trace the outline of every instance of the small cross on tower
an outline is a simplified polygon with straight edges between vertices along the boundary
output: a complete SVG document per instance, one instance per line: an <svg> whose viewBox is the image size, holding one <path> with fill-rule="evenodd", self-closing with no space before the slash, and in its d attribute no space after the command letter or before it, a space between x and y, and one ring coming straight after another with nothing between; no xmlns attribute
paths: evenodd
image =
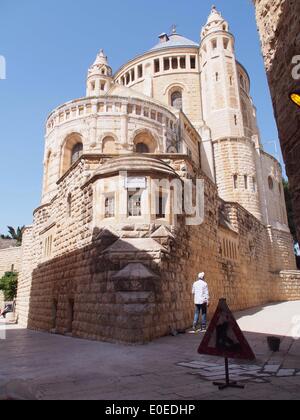
<svg viewBox="0 0 300 420"><path fill-rule="evenodd" d="M171 28L171 31L173 35L176 34L177 34L177 25L175 24L173 24Z"/></svg>

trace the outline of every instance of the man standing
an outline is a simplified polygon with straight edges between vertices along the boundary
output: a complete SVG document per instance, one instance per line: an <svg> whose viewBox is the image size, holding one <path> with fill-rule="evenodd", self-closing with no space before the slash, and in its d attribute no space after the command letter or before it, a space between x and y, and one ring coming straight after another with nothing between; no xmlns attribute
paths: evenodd
<svg viewBox="0 0 300 420"><path fill-rule="evenodd" d="M198 280L194 283L192 292L194 296L195 308L195 314L193 326L194 333L197 329L197 325L199 321L201 312L202 315L201 331L206 331L207 323L207 309L209 305L209 292L208 285L205 280L205 273L200 273L198 276Z"/></svg>

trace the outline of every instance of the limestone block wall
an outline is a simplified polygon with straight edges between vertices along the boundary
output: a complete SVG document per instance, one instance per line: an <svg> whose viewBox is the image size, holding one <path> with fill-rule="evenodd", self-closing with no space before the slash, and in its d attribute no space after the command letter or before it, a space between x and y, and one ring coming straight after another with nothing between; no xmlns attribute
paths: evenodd
<svg viewBox="0 0 300 420"><path fill-rule="evenodd" d="M47 124L47 129L44 164L44 187L42 203L48 203L57 193L56 183L63 174L63 155L65 143L69 136L75 135L80 139L83 145L83 153L96 154L103 153L103 140L108 137L115 139L115 154L125 154L133 151L135 137L142 132L149 132L157 144L157 152L166 153L171 146L177 145L177 131L178 119L176 115L165 108L155 103L142 101L134 98L134 91L131 98L125 98L118 95L97 100L85 98L81 100L77 100L62 106L53 112L49 117ZM115 92L122 95L122 90Z"/></svg>
<svg viewBox="0 0 300 420"><path fill-rule="evenodd" d="M33 232L33 227L26 227L23 233L22 252L22 257L21 270L18 279L18 289L16 307L17 319L20 326L27 327L28 325L28 318L30 305L31 293L32 272L34 265L34 244L32 232Z"/></svg>
<svg viewBox="0 0 300 420"><path fill-rule="evenodd" d="M85 157L59 181L57 197L48 206L43 206L36 211L33 227L25 232L24 243L24 252L26 264L23 268L17 302L17 311L21 324L35 330L54 331L60 334L71 334L76 337L115 342L144 343L170 333L170 328L188 328L192 324L194 305L191 290L197 275L201 270L206 272L210 288L212 314L220 298L225 297L234 311L286 298L286 290L281 297L278 287L279 275L274 274L272 254L274 250L275 232L270 233L263 224L238 204L220 202L216 185L200 171L194 170L194 176L205 179L205 222L199 226L186 226L184 215L180 216L174 226L151 223L145 224L130 222L121 226L95 224L95 199L92 184L87 183L89 171L95 170L100 160ZM283 243L276 256L276 263L283 269L294 269L287 254L281 250L287 245ZM69 212L67 192L72 192L71 217ZM221 207L226 221L225 226L219 226ZM170 162L178 172L182 164ZM227 251L223 249L223 239L228 240Z"/></svg>
<svg viewBox="0 0 300 420"><path fill-rule="evenodd" d="M218 262L222 280L224 284L224 293L231 307L235 310L256 306L270 301L270 251L267 233L264 225L239 205L234 203L224 203L224 209L225 213L232 226L238 235L238 246L237 253L234 253L235 258L229 258L220 253Z"/></svg>
<svg viewBox="0 0 300 420"><path fill-rule="evenodd" d="M0 278L7 272L12 271L19 272L20 270L21 262L22 248L20 247L11 247L13 248L9 248L1 250L0 251Z"/></svg>
<svg viewBox="0 0 300 420"><path fill-rule="evenodd" d="M282 271L279 276L276 277L273 281L274 286L274 290L273 301L293 301L300 300L300 275L299 271ZM294 315L300 315L299 313Z"/></svg>
<svg viewBox="0 0 300 420"><path fill-rule="evenodd" d="M271 264L271 270L277 273L283 270L296 270L296 261L293 250L293 244L294 244L292 236L289 230L280 230L270 227L268 228Z"/></svg>
<svg viewBox="0 0 300 420"><path fill-rule="evenodd" d="M254 142L244 138L231 138L219 140L213 143L214 147L217 183L220 197L226 201L237 202L260 220L264 219L261 212L260 196L260 192L258 188L258 178L256 164L256 151Z"/></svg>
<svg viewBox="0 0 300 420"><path fill-rule="evenodd" d="M260 181L263 183L264 197L264 205L267 211L267 218L266 223L273 226L278 229L288 229L288 223L286 205L283 184L282 179L283 181L282 168L278 161L268 154L262 151L261 150L260 156L262 171L262 177Z"/></svg>
<svg viewBox="0 0 300 420"><path fill-rule="evenodd" d="M115 75L115 82L122 84L125 75L134 70L136 75L138 74L137 67L143 66L143 76L132 81L128 85L130 88L155 99L168 106L171 104L170 97L172 91L175 87L183 90L183 111L197 128L202 120L201 93L199 75L198 48L172 48L171 50L157 51L148 54L131 61L120 69ZM164 69L164 60L180 59L185 56L186 62L185 68L181 68L180 63L177 69L172 69L171 63L169 71ZM157 59L160 63L159 67L159 71L155 71L155 67L154 63ZM191 68L190 57L195 58L195 68Z"/></svg>
<svg viewBox="0 0 300 420"><path fill-rule="evenodd" d="M254 0L256 11L257 22L262 42L262 47L268 79L272 96L274 109L278 127L282 149L291 188L293 195L293 204L298 236L300 238L300 186L299 163L300 158L299 131L300 111L289 99L288 94L295 89L299 89L299 70L295 69L296 65L293 61L295 56L299 56L300 46L299 25L300 27L300 4L299 0ZM295 70L296 76L293 77L292 71Z"/></svg>

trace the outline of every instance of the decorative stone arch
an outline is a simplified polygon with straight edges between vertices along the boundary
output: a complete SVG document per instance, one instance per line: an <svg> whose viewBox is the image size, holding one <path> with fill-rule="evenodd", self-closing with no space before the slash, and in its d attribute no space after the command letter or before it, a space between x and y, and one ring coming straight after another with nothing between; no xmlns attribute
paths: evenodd
<svg viewBox="0 0 300 420"><path fill-rule="evenodd" d="M118 142L118 138L112 133L106 133L102 136L101 141L101 152L104 154L116 154L117 152L116 143Z"/></svg>
<svg viewBox="0 0 300 420"><path fill-rule="evenodd" d="M79 133L75 132L66 136L64 141L62 145L61 160L61 176L68 171L68 170L79 158L83 152L83 136Z"/></svg>
<svg viewBox="0 0 300 420"><path fill-rule="evenodd" d="M134 151L137 153L157 153L159 150L159 142L150 130L145 129L143 130L139 130L134 134L133 139Z"/></svg>
<svg viewBox="0 0 300 420"><path fill-rule="evenodd" d="M185 92L185 93L189 94L190 92L190 91L186 84L185 84L181 82L177 82L169 85L164 89L164 93L165 97L166 95L170 96L170 93L176 90L176 88L178 88Z"/></svg>

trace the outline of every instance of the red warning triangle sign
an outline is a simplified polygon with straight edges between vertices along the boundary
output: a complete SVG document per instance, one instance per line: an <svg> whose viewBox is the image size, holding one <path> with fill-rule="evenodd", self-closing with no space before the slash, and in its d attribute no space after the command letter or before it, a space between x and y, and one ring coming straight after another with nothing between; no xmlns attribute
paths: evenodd
<svg viewBox="0 0 300 420"><path fill-rule="evenodd" d="M238 359L254 361L256 358L249 344L243 334L227 304L226 299L221 299L215 314L199 348L198 353L201 354L216 356L233 359Z"/></svg>

